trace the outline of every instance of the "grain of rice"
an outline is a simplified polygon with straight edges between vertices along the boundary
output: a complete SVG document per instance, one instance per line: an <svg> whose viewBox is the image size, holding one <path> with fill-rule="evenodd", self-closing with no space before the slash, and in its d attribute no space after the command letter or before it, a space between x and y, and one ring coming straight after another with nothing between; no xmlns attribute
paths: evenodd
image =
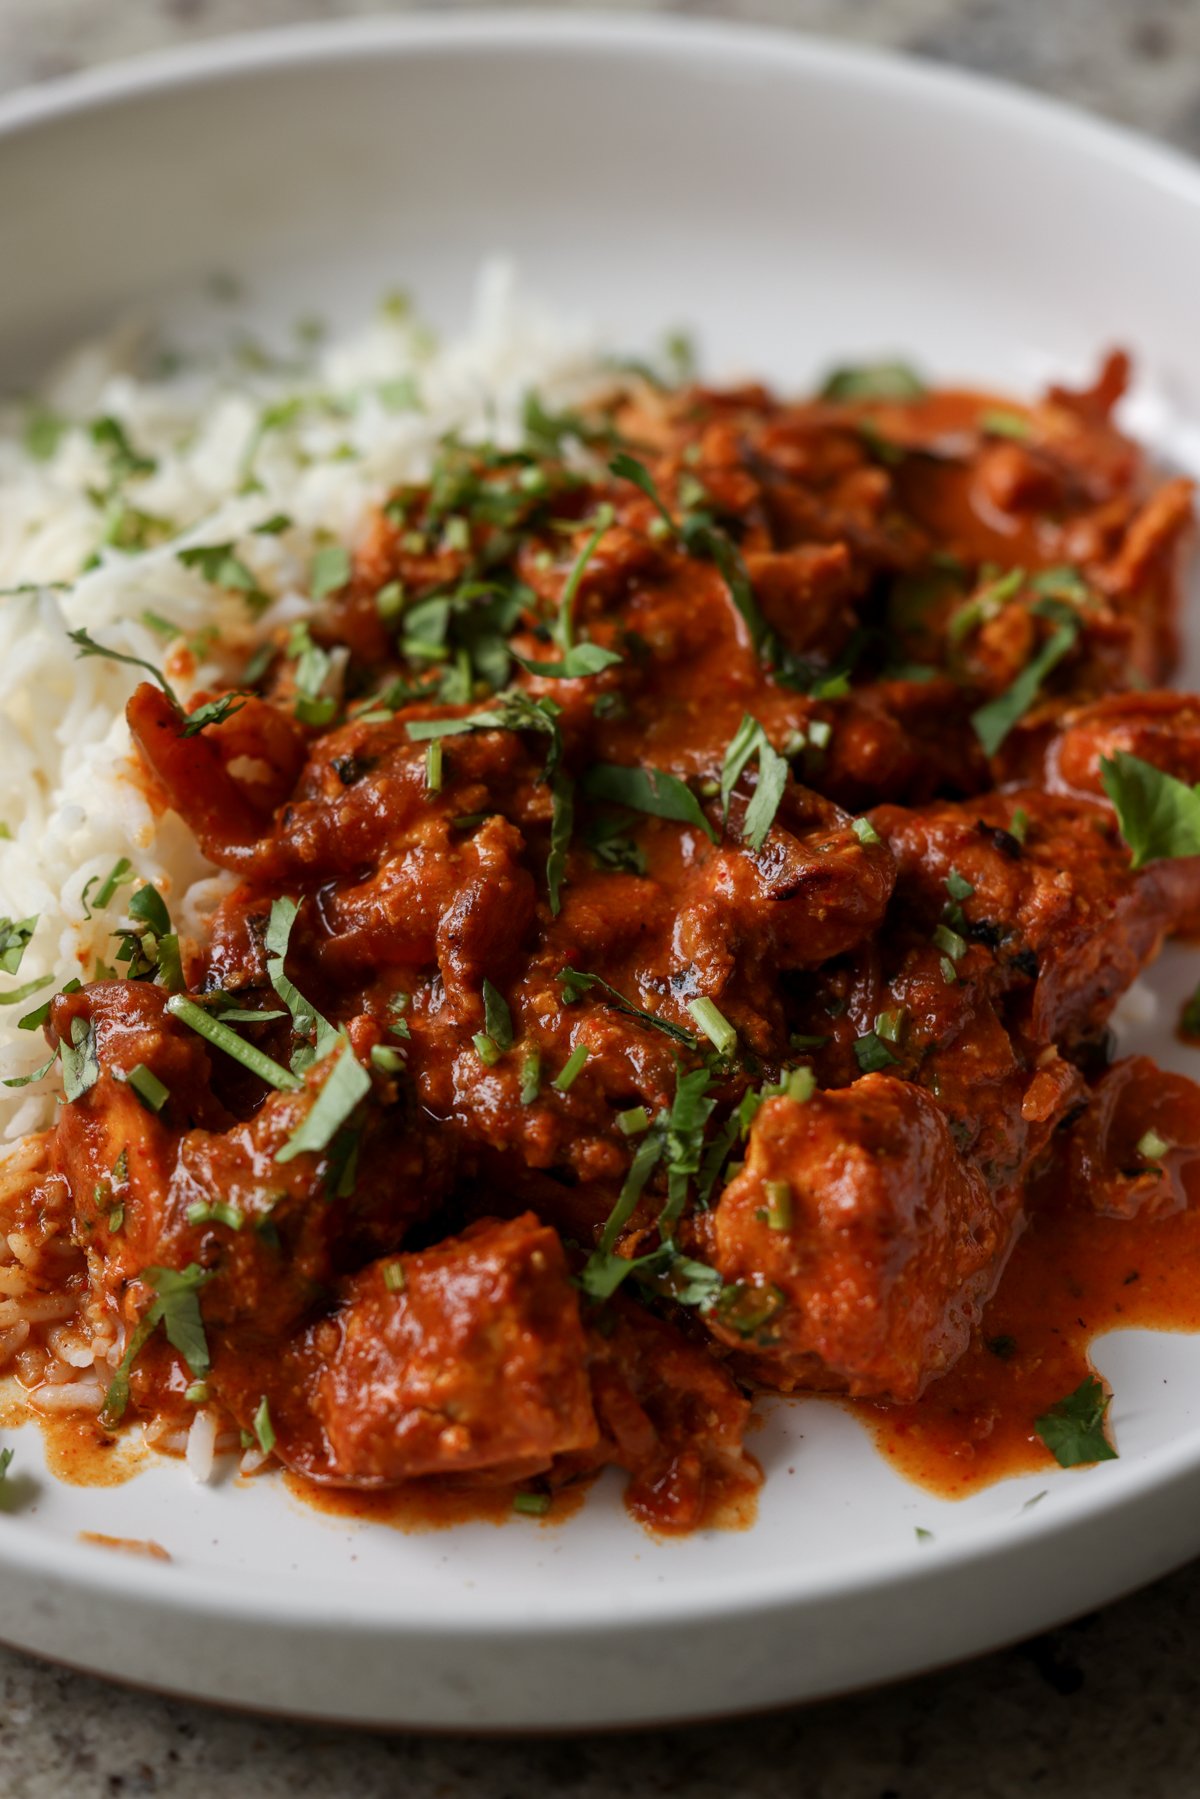
<svg viewBox="0 0 1200 1799"><path fill-rule="evenodd" d="M206 1484L211 1480L215 1464L216 1447L218 1434L215 1415L207 1408L202 1408L197 1411L187 1435L186 1452L186 1464L192 1479L199 1484Z"/></svg>
<svg viewBox="0 0 1200 1799"><path fill-rule="evenodd" d="M5 1328L0 1328L0 1369L27 1343L30 1332L30 1326L27 1321L22 1320Z"/></svg>
<svg viewBox="0 0 1200 1799"><path fill-rule="evenodd" d="M75 1411L98 1413L103 1404L105 1388L95 1381L76 1380L68 1383L40 1386L30 1396L30 1402L35 1410L55 1414Z"/></svg>

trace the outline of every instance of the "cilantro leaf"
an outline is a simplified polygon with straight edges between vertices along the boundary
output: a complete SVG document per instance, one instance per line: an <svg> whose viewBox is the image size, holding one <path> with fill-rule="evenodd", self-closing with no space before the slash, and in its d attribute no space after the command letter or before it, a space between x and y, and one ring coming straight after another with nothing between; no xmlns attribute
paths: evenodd
<svg viewBox="0 0 1200 1799"><path fill-rule="evenodd" d="M265 938L265 946L268 952L267 971L272 986L291 1014L295 1034L303 1041L291 1058L292 1071L298 1074L315 1060L323 1058L339 1040L339 1032L302 994L286 974L284 966L292 931L299 909L297 902L286 896L272 902Z"/></svg>
<svg viewBox="0 0 1200 1799"><path fill-rule="evenodd" d="M726 751L720 779L723 818L727 821L732 791L750 761L757 756L759 773L758 783L746 811L743 824L744 837L756 854L760 851L772 824L787 783L789 769L786 759L774 750L761 724L749 714L745 714Z"/></svg>
<svg viewBox="0 0 1200 1799"><path fill-rule="evenodd" d="M137 1356L161 1323L170 1343L183 1357L195 1378L202 1379L208 1372L211 1364L198 1297L199 1289L210 1280L214 1271L205 1270L194 1263L179 1271L163 1267L147 1267L143 1277L155 1288L156 1296L131 1336L105 1397L101 1418L106 1425L117 1424L127 1408L130 1395L129 1376Z"/></svg>
<svg viewBox="0 0 1200 1799"><path fill-rule="evenodd" d="M1094 1375L1089 1375L1072 1393L1052 1406L1049 1411L1035 1420L1035 1431L1063 1468L1118 1458L1117 1452L1105 1433L1105 1420L1111 1401L1100 1380Z"/></svg>
<svg viewBox="0 0 1200 1799"><path fill-rule="evenodd" d="M84 1096L99 1079L101 1071L93 1022L76 1014L70 1022L70 1041L62 1040L60 1050L63 1072L65 1098L70 1104Z"/></svg>
<svg viewBox="0 0 1200 1799"><path fill-rule="evenodd" d="M344 1046L306 1116L275 1155L276 1162L286 1163L303 1153L323 1151L371 1087L370 1075L357 1059L348 1039L343 1035L340 1040Z"/></svg>
<svg viewBox="0 0 1200 1799"><path fill-rule="evenodd" d="M485 1032L499 1050L504 1051L510 1048L514 1040L514 1033L510 1009L504 998L490 980L485 978L482 985L485 1020Z"/></svg>
<svg viewBox="0 0 1200 1799"><path fill-rule="evenodd" d="M328 545L318 550L313 557L310 567L310 591L313 601L319 601L344 587L351 578L352 566L349 552L341 545Z"/></svg>
<svg viewBox="0 0 1200 1799"><path fill-rule="evenodd" d="M831 371L819 388L819 398L841 402L866 401L902 401L922 397L927 390L924 381L907 365L898 361L842 366Z"/></svg>
<svg viewBox="0 0 1200 1799"><path fill-rule="evenodd" d="M655 768L601 763L593 766L583 777L582 788L589 798L625 806L633 810L691 825L701 830L715 843L718 835L705 816L696 797L685 783L670 773Z"/></svg>
<svg viewBox="0 0 1200 1799"><path fill-rule="evenodd" d="M1101 758L1100 771L1104 790L1116 810L1120 831L1132 854L1132 866L1135 870L1154 860L1177 858L1200 854L1200 785L1193 787L1125 751L1118 751L1112 758Z"/></svg>
<svg viewBox="0 0 1200 1799"><path fill-rule="evenodd" d="M573 645L559 661L550 662L529 660L513 653L514 659L529 673L543 677L576 679L591 676L619 663L623 660L620 654L589 641Z"/></svg>
<svg viewBox="0 0 1200 1799"><path fill-rule="evenodd" d="M15 921L7 917L0 918L0 969L9 974L16 974L19 970L25 951L36 929L39 915L32 915L24 920Z"/></svg>
<svg viewBox="0 0 1200 1799"><path fill-rule="evenodd" d="M691 1048L696 1047L697 1040L693 1033L637 1006L600 976L565 966L556 977L562 986L564 1002L569 1004L576 1000L585 992L597 987L608 997L603 1001L614 1010Z"/></svg>
<svg viewBox="0 0 1200 1799"><path fill-rule="evenodd" d="M970 718L977 737L986 754L991 756L996 753L1009 733L1035 702L1044 679L1075 645L1079 632L1078 619L1062 618L1037 654L1030 661L1005 692L975 710ZM1047 601L1046 607L1062 603Z"/></svg>

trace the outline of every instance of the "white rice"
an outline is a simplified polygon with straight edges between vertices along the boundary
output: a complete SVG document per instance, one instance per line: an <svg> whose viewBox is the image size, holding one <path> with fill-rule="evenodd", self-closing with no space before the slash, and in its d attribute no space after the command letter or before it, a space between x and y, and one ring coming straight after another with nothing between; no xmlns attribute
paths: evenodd
<svg viewBox="0 0 1200 1799"><path fill-rule="evenodd" d="M168 667L183 694L220 670L195 668L141 618L148 608L189 638L214 625L227 645L246 645L266 627L305 614L308 567L315 549L332 538L353 548L369 509L397 484L423 478L446 431L516 441L524 393L536 387L553 406L576 401L604 377L591 338L518 300L508 271L492 267L481 276L471 327L462 338L440 347L399 308L384 310L353 338L317 346L305 367L249 371L225 357L155 377L138 372L143 345L128 331L80 349L48 381L36 404L71 420L49 458L40 461L24 444L31 403L0 405L0 587L32 589L0 596L0 820L11 835L0 842L0 914L39 921L16 978L0 973L3 991L43 975L88 978L97 957L109 962L122 899L88 921L83 888L126 856L136 878L159 886L183 935L195 937L225 888L175 815L156 818L135 780L123 708L139 672L98 658L79 659L66 634L81 625L105 645ZM109 548L89 573L79 571L96 549L104 517L95 497L109 479L109 461L91 436L91 422L117 418L135 449L156 461L155 471L128 481L124 498L142 512L172 521L170 540L133 554ZM214 587L178 560L179 548L229 541L273 604L254 624L242 599ZM27 1088L0 1088L0 1145L52 1123L58 1076L54 1070ZM17 1019L55 990L49 986L29 1001L0 1007L0 1079L29 1074L47 1058L42 1035L17 1030ZM266 410L314 394L322 400L264 436L253 467L262 491L242 494L246 455ZM281 535L256 535L253 527L282 512L296 522ZM407 380L419 396L420 410L397 407Z"/></svg>

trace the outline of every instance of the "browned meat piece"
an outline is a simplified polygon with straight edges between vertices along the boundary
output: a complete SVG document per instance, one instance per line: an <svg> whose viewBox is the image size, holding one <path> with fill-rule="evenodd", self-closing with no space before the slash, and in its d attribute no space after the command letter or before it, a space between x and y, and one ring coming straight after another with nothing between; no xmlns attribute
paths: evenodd
<svg viewBox="0 0 1200 1799"><path fill-rule="evenodd" d="M765 1103L752 1126L745 1166L722 1193L711 1224L712 1259L728 1286L712 1318L712 1329L773 1386L842 1389L858 1395L909 1401L959 1357L1001 1272L1021 1221L1020 1193L1011 1187L995 1195L977 1169L962 1159L940 1108L923 1090L887 1075L871 1074L839 1092L817 1093L805 1104L779 1097Z"/></svg>
<svg viewBox="0 0 1200 1799"><path fill-rule="evenodd" d="M1147 1057L1134 1057L1115 1063L1096 1084L1090 1106L1071 1129L1068 1160L1070 1191L1075 1202L1109 1218L1165 1217L1183 1208L1189 1199L1185 1176L1200 1157L1200 1133L1197 1128L1199 1089L1187 1077L1160 1069Z"/></svg>
<svg viewBox="0 0 1200 1799"><path fill-rule="evenodd" d="M545 1470L555 1456L589 1449L597 1438L578 1303L557 1236L529 1214L508 1222L481 1221L459 1238L363 1270L331 1323L316 1327L314 1342L323 1364L312 1403L328 1444L327 1478L356 1485L391 1484L421 1475L476 1472L511 1478ZM325 1339L336 1331L336 1347L326 1351Z"/></svg>

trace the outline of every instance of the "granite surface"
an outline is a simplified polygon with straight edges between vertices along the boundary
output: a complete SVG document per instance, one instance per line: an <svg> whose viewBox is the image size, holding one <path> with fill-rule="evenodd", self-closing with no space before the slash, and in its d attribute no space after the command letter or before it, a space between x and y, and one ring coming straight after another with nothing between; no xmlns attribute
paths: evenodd
<svg viewBox="0 0 1200 1799"><path fill-rule="evenodd" d="M136 1794L309 1799L540 1799L552 1793L599 1799L623 1795L832 1799L1007 1799L1033 1793L1052 1799L1155 1799L1200 1793L1200 1569L1199 1563L1101 1614L967 1666L870 1695L749 1722L640 1735L494 1744L403 1736L389 1739L220 1717L193 1706L127 1693L0 1649L0 1799L83 1799ZM987 71L1072 99L1200 153L1200 0L684 0L680 10L790 25ZM0 89L151 48L181 44L246 27L391 10L362 0L0 0Z"/></svg>

